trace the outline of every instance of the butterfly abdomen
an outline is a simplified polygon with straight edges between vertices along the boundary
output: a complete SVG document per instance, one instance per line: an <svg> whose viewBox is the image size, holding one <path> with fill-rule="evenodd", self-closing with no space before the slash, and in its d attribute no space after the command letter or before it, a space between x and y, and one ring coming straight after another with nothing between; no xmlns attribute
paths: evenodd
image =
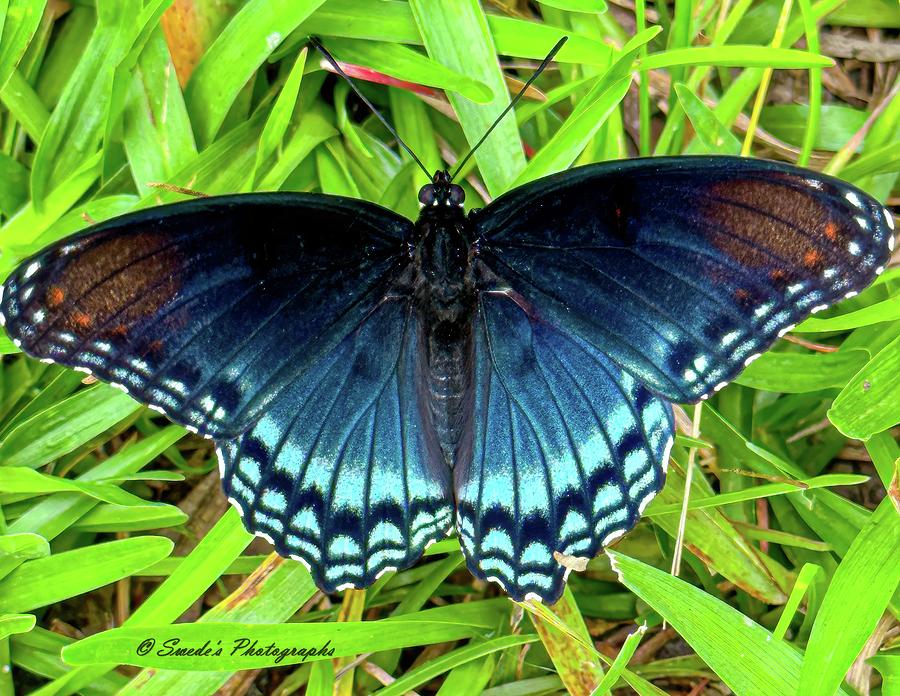
<svg viewBox="0 0 900 696"><path fill-rule="evenodd" d="M471 316L455 321L438 322L423 329L420 339L425 359L423 367L430 415L446 462L451 467L456 459L455 454L462 440L466 423L466 415L470 409L472 383L471 378L472 352Z"/></svg>
<svg viewBox="0 0 900 696"><path fill-rule="evenodd" d="M461 208L440 208L436 210L425 207L416 225L416 243L414 259L416 272L415 289L416 306L421 318L419 342L422 354L420 378L428 406L427 418L433 426L448 466L452 466L464 432L471 396L472 324L475 308L476 294L468 271L471 234Z"/></svg>

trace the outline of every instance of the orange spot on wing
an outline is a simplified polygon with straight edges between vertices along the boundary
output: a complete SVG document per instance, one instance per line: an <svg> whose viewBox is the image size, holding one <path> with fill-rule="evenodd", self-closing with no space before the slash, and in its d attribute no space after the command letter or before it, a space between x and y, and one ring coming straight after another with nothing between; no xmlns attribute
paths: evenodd
<svg viewBox="0 0 900 696"><path fill-rule="evenodd" d="M111 329L110 332L113 336L124 338L127 336L127 328L124 324L119 324Z"/></svg>
<svg viewBox="0 0 900 696"><path fill-rule="evenodd" d="M781 290L785 288L789 281L789 275L784 269L774 269L768 274L775 288Z"/></svg>
<svg viewBox="0 0 900 696"><path fill-rule="evenodd" d="M816 249L810 249L804 253L802 260L803 265L808 268L814 268L820 265L824 260L822 253Z"/></svg>
<svg viewBox="0 0 900 696"><path fill-rule="evenodd" d="M90 327L92 323L91 317L84 313L79 311L74 311L71 316L71 319L75 326L81 329L86 329Z"/></svg>
<svg viewBox="0 0 900 696"><path fill-rule="evenodd" d="M61 305L65 298L65 293L59 286L51 286L48 290L46 300L46 302L49 308L53 309Z"/></svg>
<svg viewBox="0 0 900 696"><path fill-rule="evenodd" d="M834 221L830 221L825 225L824 232L825 236L830 240L834 242L838 239L838 228Z"/></svg>

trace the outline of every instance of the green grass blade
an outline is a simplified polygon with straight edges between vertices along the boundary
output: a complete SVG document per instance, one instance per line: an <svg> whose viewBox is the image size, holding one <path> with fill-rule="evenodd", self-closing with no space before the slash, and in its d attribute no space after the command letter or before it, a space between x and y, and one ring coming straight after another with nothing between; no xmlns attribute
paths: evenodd
<svg viewBox="0 0 900 696"><path fill-rule="evenodd" d="M733 691L744 696L769 696L773 694L826 693L813 691L798 692L802 657L796 649L774 638L770 632L734 608L697 588L660 570L617 552L608 550L608 554L622 582L668 621L698 654Z"/></svg>
<svg viewBox="0 0 900 696"><path fill-rule="evenodd" d="M629 76L612 83L578 115L569 118L557 132L532 159L516 180L514 185L520 185L566 168L574 161L626 95L633 79Z"/></svg>
<svg viewBox="0 0 900 696"><path fill-rule="evenodd" d="M353 656L361 652L380 651L415 645L446 642L469 637L483 629L465 623L421 620L399 624L382 621L363 621L310 624L287 623L271 624L223 623L200 623L113 629L91 636L69 646L63 652L63 657L69 664L88 665L109 662L183 671L203 670L212 671L262 668L344 656ZM175 641L185 647L210 644L212 653L219 647L223 647L222 655L206 654L179 656L166 651L165 644ZM150 635L160 647L142 656L136 649ZM247 651L254 642L259 646L275 643L280 649L276 651Z"/></svg>
<svg viewBox="0 0 900 696"><path fill-rule="evenodd" d="M43 13L46 0L9 0L4 12L0 19L0 88L4 87L21 59L29 43L37 30Z"/></svg>
<svg viewBox="0 0 900 696"><path fill-rule="evenodd" d="M0 556L8 556L18 561L22 561L45 557L50 555L50 548L47 539L37 534L31 533L0 534Z"/></svg>
<svg viewBox="0 0 900 696"><path fill-rule="evenodd" d="M150 37L134 69L128 90L123 118L123 141L136 185L140 194L146 195L152 191L147 183L166 181L187 162L195 158L197 153L187 112L171 59L161 31L156 31Z"/></svg>
<svg viewBox="0 0 900 696"><path fill-rule="evenodd" d="M410 4L423 40L430 56L457 73L467 75L488 87L493 97L490 101L478 105L453 92L447 94L470 146L477 142L509 102L509 94L497 61L494 43L484 14L477 0L460 0L450 3L439 0L413 0ZM474 156L489 193L494 197L506 190L526 164L514 117L504 118ZM544 52L549 51L553 44L549 42ZM456 153L461 157L466 153Z"/></svg>
<svg viewBox="0 0 900 696"><path fill-rule="evenodd" d="M138 410L141 406L127 395L107 385L99 385L90 389L83 390L43 411L16 427L0 444L0 462L7 466L20 466L36 468L88 442Z"/></svg>
<svg viewBox="0 0 900 696"><path fill-rule="evenodd" d="M76 531L100 533L110 533L144 531L180 526L188 521L188 515L175 506L161 503L125 506L110 504L102 504L97 506L72 525L71 529Z"/></svg>
<svg viewBox="0 0 900 696"><path fill-rule="evenodd" d="M226 568L235 560L251 541L251 536L243 529L239 516L232 507L226 512L187 557L182 559L166 580L129 618L125 625L129 627L143 626L174 621L213 584ZM62 679L47 685L42 691L43 695L71 693L99 679L111 669L107 666L87 666L74 669Z"/></svg>
<svg viewBox="0 0 900 696"><path fill-rule="evenodd" d="M174 545L170 540L163 537L141 536L98 544L56 554L24 563L0 582L0 612L12 613L25 611L62 601L116 581L160 560L170 554Z"/></svg>
<svg viewBox="0 0 900 696"><path fill-rule="evenodd" d="M301 26L304 38L307 34L385 41L397 43L423 45L423 37L416 23L409 3L396 0L379 0L377 22L372 21L371 6L363 0L330 0ZM541 60L558 40L564 36L569 36L569 40L557 56L558 61L606 66L612 48L591 39L547 24L489 13L485 18L499 54Z"/></svg>
<svg viewBox="0 0 900 696"><path fill-rule="evenodd" d="M101 153L96 153L85 160L82 166L71 176L53 190L45 199L43 207L39 210L32 201L19 210L0 230L0 243L5 253L0 261L0 277L5 278L20 259L36 250L33 245L34 240L75 204L96 181L100 173ZM7 252L14 248L18 253L14 255Z"/></svg>
<svg viewBox="0 0 900 696"><path fill-rule="evenodd" d="M767 352L749 366L734 382L757 389L788 393L796 393L814 391L831 387L841 387L864 366L868 357L864 351L850 350L831 353L799 354L775 352Z"/></svg>
<svg viewBox="0 0 900 696"><path fill-rule="evenodd" d="M34 615L28 614L5 614L0 616L0 640L4 639L14 634L26 633L32 630L36 623L36 619Z"/></svg>
<svg viewBox="0 0 900 696"><path fill-rule="evenodd" d="M864 483L870 479L866 476L856 475L829 474L800 481L796 484L788 483L771 483L703 498L693 498L688 504L688 510L695 510L723 506L750 500L756 500L767 497L823 487L857 485ZM659 505L654 502L647 509L645 514L649 516L655 516L680 513L682 504Z"/></svg>
<svg viewBox="0 0 900 696"><path fill-rule="evenodd" d="M61 477L47 475L22 466L5 466L0 469L0 491L5 493L38 495L63 492L78 492L100 501L123 506L145 506L149 503L141 498L113 485L72 481Z"/></svg>
<svg viewBox="0 0 900 696"><path fill-rule="evenodd" d="M409 671L402 677L378 692L382 696L399 696L418 686L425 684L435 677L458 666L483 657L490 654L510 648L531 643L537 640L537 635L510 635L468 645L445 654L438 658L431 660L417 668Z"/></svg>
<svg viewBox="0 0 900 696"><path fill-rule="evenodd" d="M251 0L243 6L204 54L192 75L185 92L185 99L197 139L203 147L214 139L239 93L257 70L287 35L322 4L323 0Z"/></svg>
<svg viewBox="0 0 900 696"><path fill-rule="evenodd" d="M797 579L785 604L777 625L773 632L774 637L780 640L783 639L798 608L803 597L816 575L822 571L821 567L814 564L807 563L803 566L798 574Z"/></svg>
<svg viewBox="0 0 900 696"><path fill-rule="evenodd" d="M900 515L893 499L885 497L854 541L835 573L815 621L805 655L797 693L823 694L835 692L878 622L888 603L900 584L900 565L897 561L900 553Z"/></svg>
<svg viewBox="0 0 900 696"><path fill-rule="evenodd" d="M843 331L882 322L897 321L900 317L900 293L889 299L867 306L861 309L826 318L809 317L793 330L800 333Z"/></svg>
<svg viewBox="0 0 900 696"><path fill-rule="evenodd" d="M529 612L529 616L542 643L564 684L573 693L590 692L603 680L604 671L592 643L591 638L570 588L566 587L560 600L551 607L529 603L525 605Z"/></svg>
<svg viewBox="0 0 900 696"><path fill-rule="evenodd" d="M91 155L97 150L106 131L112 100L111 86L116 68L127 55L141 28L135 25L135 18L139 16L141 3L137 0L98 0L97 5L97 26L76 68L51 116L43 135L32 166L31 188L33 203L40 210L50 191L80 168L86 155Z"/></svg>
<svg viewBox="0 0 900 696"><path fill-rule="evenodd" d="M807 166L819 131L822 101L822 68L810 68L809 73L809 117L806 122L806 129L804 135L802 147L797 163L801 166ZM819 35L810 0L798 0L804 23L804 32L806 37L808 50L815 54L819 53Z"/></svg>
<svg viewBox="0 0 900 696"><path fill-rule="evenodd" d="M646 631L646 625L642 625L638 629L631 633L627 637L609 670L592 694L597 696L611 694L613 688L619 680L633 655Z"/></svg>
<svg viewBox="0 0 900 696"><path fill-rule="evenodd" d="M740 151L740 141L734 136L726 125L720 122L712 110L683 83L675 83L674 88L679 101L705 148L706 152L737 155Z"/></svg>
<svg viewBox="0 0 900 696"><path fill-rule="evenodd" d="M897 337L863 366L845 385L828 412L828 419L845 435L866 440L876 433L889 429L900 420L900 337Z"/></svg>
<svg viewBox="0 0 900 696"><path fill-rule="evenodd" d="M308 49L304 48L300 51L270 112L260 137L252 180L256 181L262 163L275 152L281 145L290 123L298 98L307 57Z"/></svg>
<svg viewBox="0 0 900 696"><path fill-rule="evenodd" d="M799 50L774 48L748 45L742 46L696 47L673 50L657 54L652 54L637 62L638 69L643 71L691 65L713 65L735 67L803 68L828 67L833 66L833 61L826 57Z"/></svg>
<svg viewBox="0 0 900 696"><path fill-rule="evenodd" d="M288 620L313 594L315 589L308 571L300 563L278 558L273 554L233 593L198 619L197 625L226 621L238 623L275 623ZM212 693L228 680L232 672L175 672L167 670L144 669L120 692L121 696L136 694L143 696L167 696L173 692L192 693ZM173 591L177 591L177 586L173 584Z"/></svg>

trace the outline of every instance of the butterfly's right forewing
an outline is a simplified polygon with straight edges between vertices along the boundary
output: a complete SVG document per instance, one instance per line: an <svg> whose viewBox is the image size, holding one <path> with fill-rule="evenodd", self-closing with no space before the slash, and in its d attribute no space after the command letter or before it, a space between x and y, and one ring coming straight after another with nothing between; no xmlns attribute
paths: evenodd
<svg viewBox="0 0 900 696"><path fill-rule="evenodd" d="M479 215L477 225L481 238L479 259L499 280L488 287L509 288L523 296L543 319L592 343L651 389L672 401L693 402L724 386L781 335L805 317L867 287L886 265L893 247L893 221L889 212L869 195L835 178L784 164L744 158L718 156L657 158L603 163L576 168L525 185L498 198Z"/></svg>

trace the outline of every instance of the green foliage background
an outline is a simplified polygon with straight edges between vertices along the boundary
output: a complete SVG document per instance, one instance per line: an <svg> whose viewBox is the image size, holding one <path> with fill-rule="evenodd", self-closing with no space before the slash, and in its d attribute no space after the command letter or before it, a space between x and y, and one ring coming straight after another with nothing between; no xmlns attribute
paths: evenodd
<svg viewBox="0 0 900 696"><path fill-rule="evenodd" d="M699 440L678 436L666 486L635 531L573 578L560 604L516 605L466 574L455 538L435 544L414 569L384 576L371 589L323 599L300 564L255 552L234 511L215 501L202 536L176 556L167 534L190 535L192 521L177 505L214 473L211 447L104 384L83 385L80 374L27 359L3 336L0 393L0 661L0 694L245 693L253 680L264 693L493 694L682 693L703 680L746 694L900 693L898 445L890 430L900 418L900 273L890 268L873 287L796 328L794 341L783 340L703 408ZM570 36L557 64L480 149L465 184L470 205L524 182L574 165L641 154L737 153L748 129L753 153L813 164L888 201L900 170L900 113L896 66L882 65L881 90L863 107L838 101L824 90L817 25L900 28L900 7L893 0L685 1L605 5L599 0L478 3L474 0L177 0L80 0L0 0L0 277L30 253L95 221L185 196L150 184L163 182L212 194L257 190L305 190L363 197L414 217L424 176L304 47L307 35L318 34L338 59L392 77L396 86L363 85L431 170L456 161L508 102L510 76L524 79L560 36ZM330 639L336 660L140 656L135 647L148 636L196 644L248 635L284 646L316 646ZM794 70L808 85L799 104L764 105L772 68ZM682 578L669 574L692 445L699 446L686 520ZM99 603L109 629L82 639L77 611Z"/></svg>

